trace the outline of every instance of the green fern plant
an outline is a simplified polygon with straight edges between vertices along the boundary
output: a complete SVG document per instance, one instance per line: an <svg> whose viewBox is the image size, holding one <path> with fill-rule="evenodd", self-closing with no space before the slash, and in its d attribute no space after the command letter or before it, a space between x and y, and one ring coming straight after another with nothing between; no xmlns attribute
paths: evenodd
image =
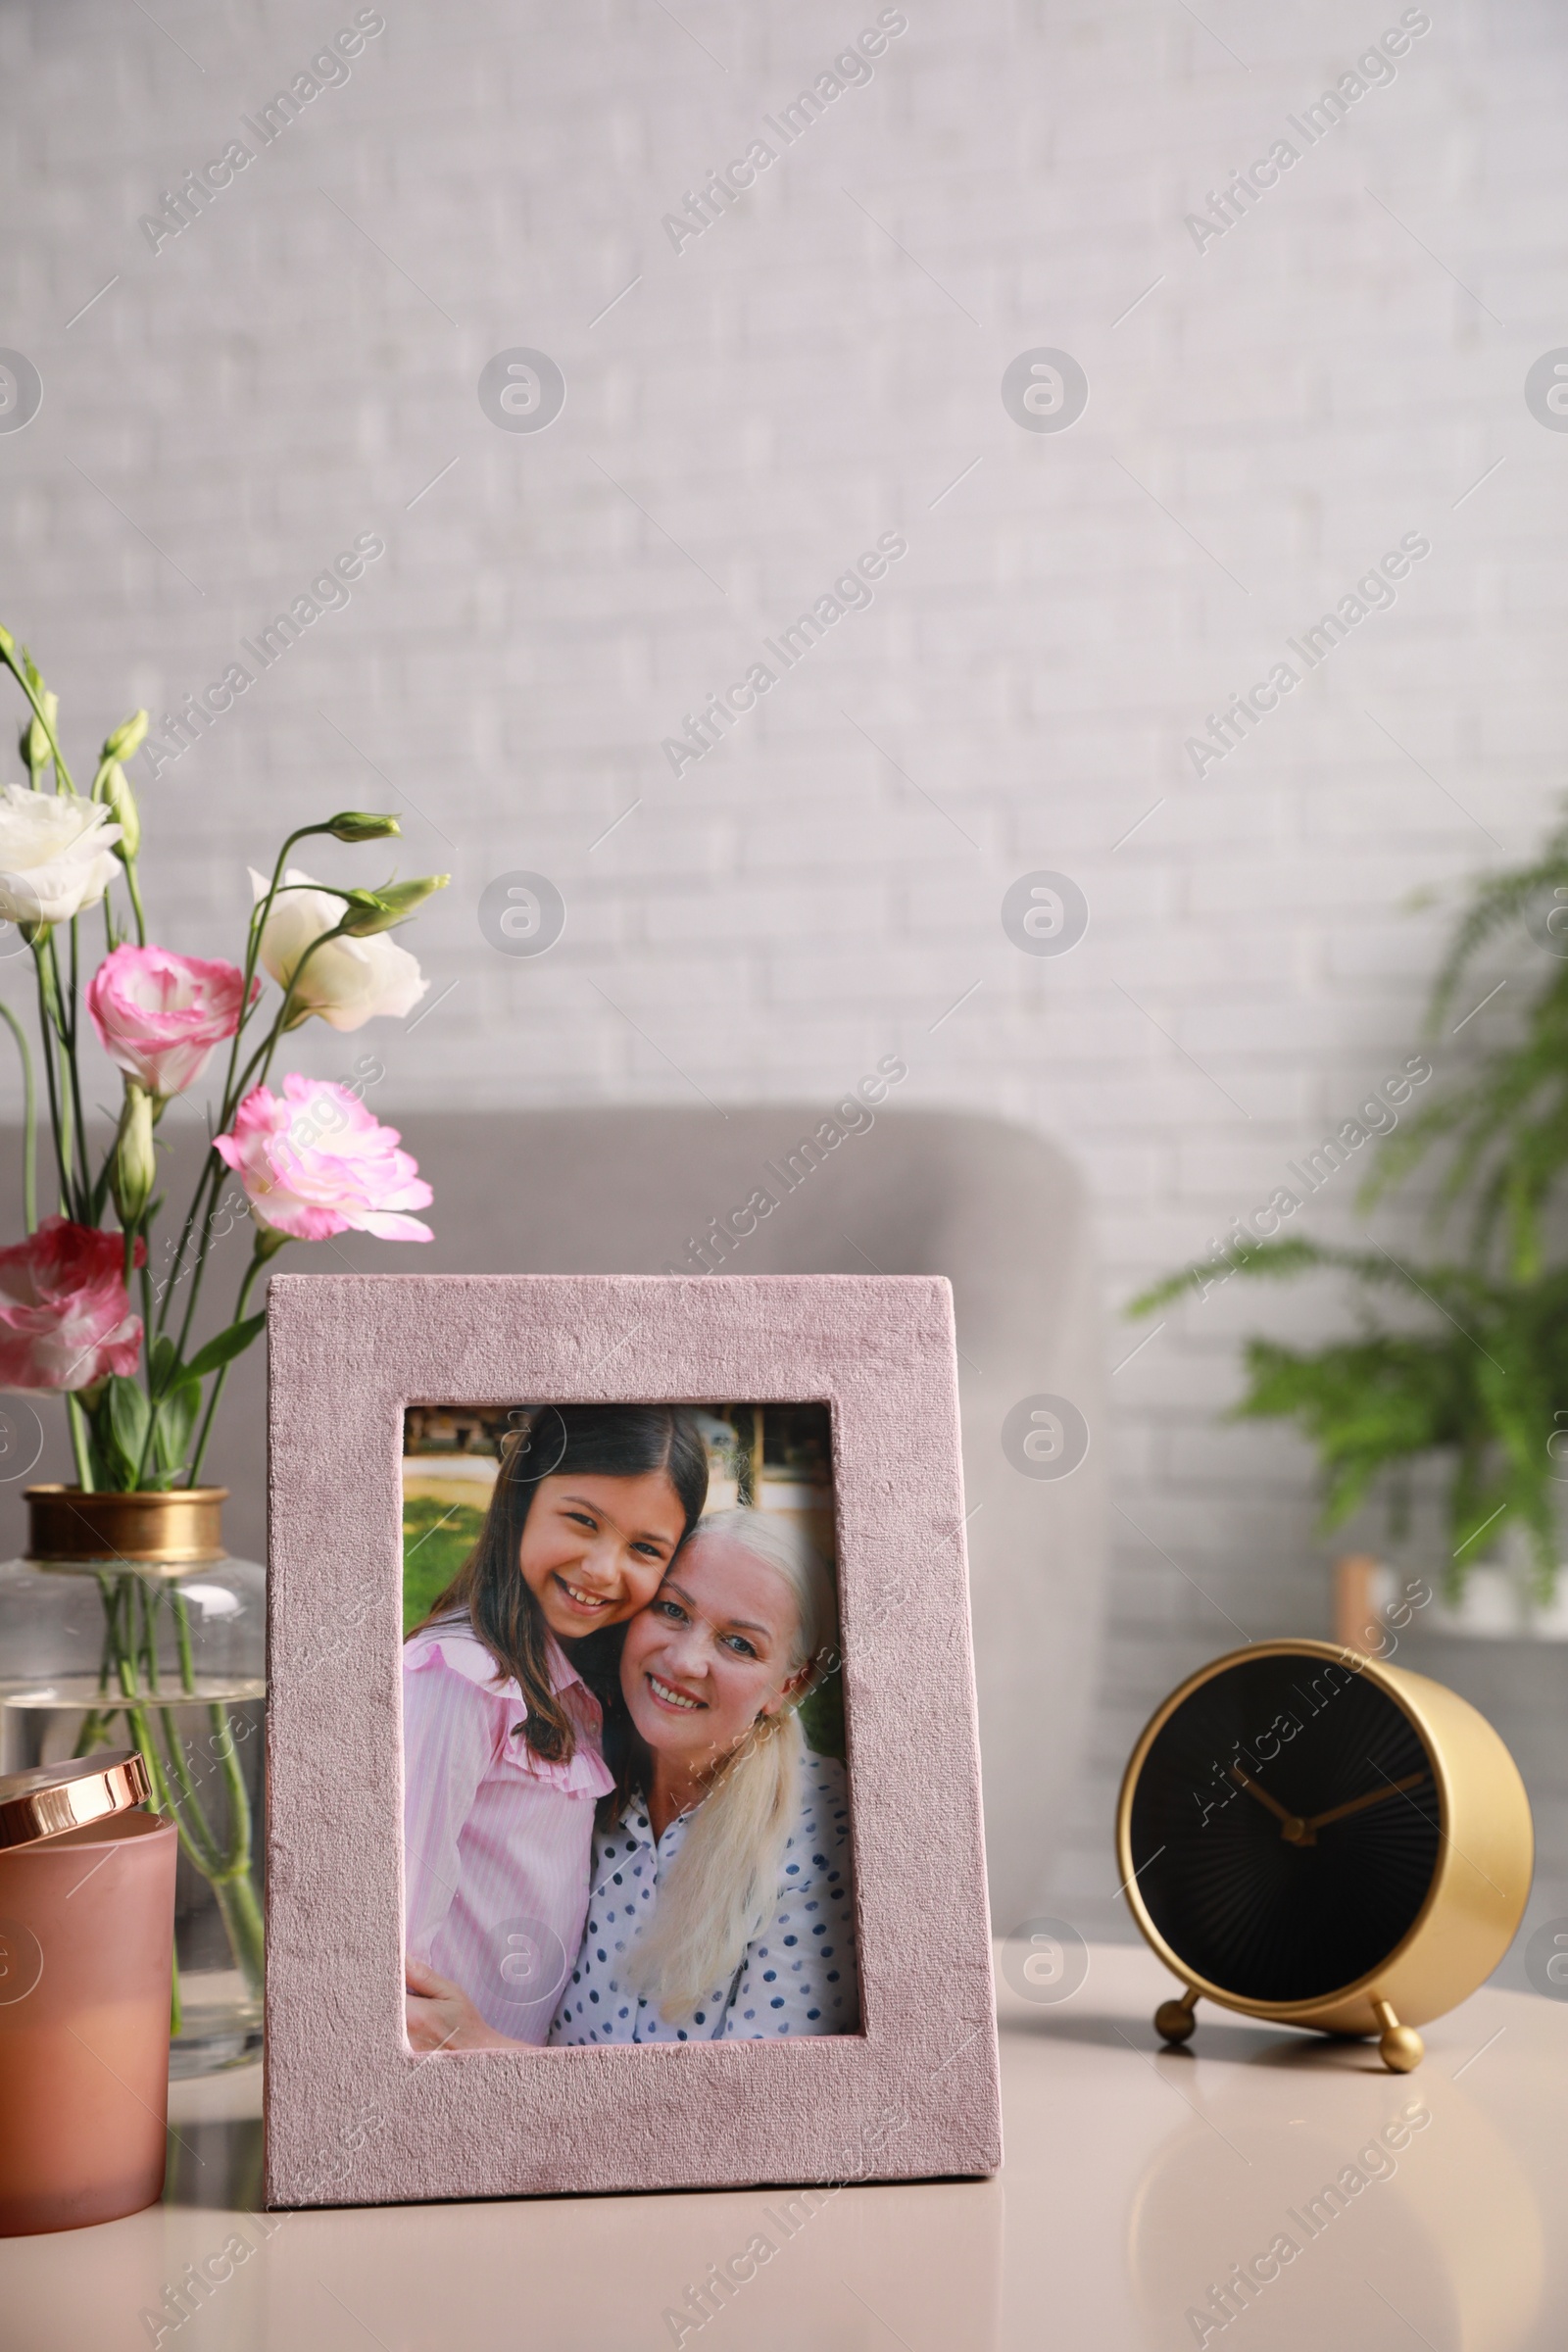
<svg viewBox="0 0 1568 2352"><path fill-rule="evenodd" d="M1542 1273L1544 1264L1544 1212L1568 1174L1568 822L1555 828L1533 863L1478 881L1438 973L1428 1011L1428 1029L1435 1037L1457 1005L1467 980L1477 987L1476 966L1500 942L1516 951L1528 940L1544 972L1520 1018L1515 1039L1431 1103L1387 1143L1361 1196L1368 1206L1405 1179L1438 1145L1448 1149L1433 1208L1439 1222L1469 1200L1469 1254L1476 1263L1502 1261L1515 1281L1530 1282ZM1529 978L1527 966L1505 973L1494 995Z"/></svg>
<svg viewBox="0 0 1568 2352"><path fill-rule="evenodd" d="M1482 1004L1510 988L1523 1003L1510 1034L1385 1142L1358 1200L1369 1207L1437 1154L1431 1226L1463 1223L1462 1256L1409 1267L1383 1250L1339 1250L1295 1237L1244 1242L1151 1286L1127 1310L1143 1316L1195 1289L1200 1298L1231 1274L1277 1280L1332 1270L1350 1279L1358 1298L1360 1335L1302 1351L1257 1336L1246 1342L1247 1392L1227 1418L1293 1421L1317 1450L1324 1485L1323 1528L1340 1527L1377 1493L1388 1502L1392 1533L1403 1531L1417 1465L1446 1459L1450 1594L1505 1525L1527 1533L1541 1597L1550 1598L1558 1561L1558 1499L1568 1458L1568 1257L1552 1263L1550 1213L1568 1180L1568 823L1558 824L1534 861L1475 883L1433 985L1426 1025L1436 1038L1470 988L1481 986L1483 957L1502 947L1509 967ZM1380 1305L1391 1297L1409 1310L1391 1324Z"/></svg>

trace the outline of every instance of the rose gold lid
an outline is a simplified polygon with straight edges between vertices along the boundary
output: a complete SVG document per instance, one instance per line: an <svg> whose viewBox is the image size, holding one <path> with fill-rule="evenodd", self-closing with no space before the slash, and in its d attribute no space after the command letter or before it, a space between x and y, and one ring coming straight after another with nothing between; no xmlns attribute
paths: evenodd
<svg viewBox="0 0 1568 2352"><path fill-rule="evenodd" d="M151 1792L148 1771L141 1754L133 1749L119 1749L32 1768L0 1778L0 1850L37 1841L110 1818L146 1802Z"/></svg>

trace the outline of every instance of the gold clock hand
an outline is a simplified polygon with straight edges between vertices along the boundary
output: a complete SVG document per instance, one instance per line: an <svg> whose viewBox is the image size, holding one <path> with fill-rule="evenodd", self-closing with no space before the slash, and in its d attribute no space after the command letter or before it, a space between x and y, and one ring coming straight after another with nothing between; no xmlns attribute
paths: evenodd
<svg viewBox="0 0 1568 2352"><path fill-rule="evenodd" d="M1386 1800L1395 1794L1406 1791L1421 1784L1428 1776L1423 1770L1392 1784L1387 1787L1311 1817L1304 1825L1307 1830L1313 1831L1348 1817Z"/></svg>
<svg viewBox="0 0 1568 2352"><path fill-rule="evenodd" d="M1231 1776L1282 1822L1282 1836L1292 1843L1313 1842L1310 1832L1312 1826L1292 1813L1238 1766L1232 1765Z"/></svg>

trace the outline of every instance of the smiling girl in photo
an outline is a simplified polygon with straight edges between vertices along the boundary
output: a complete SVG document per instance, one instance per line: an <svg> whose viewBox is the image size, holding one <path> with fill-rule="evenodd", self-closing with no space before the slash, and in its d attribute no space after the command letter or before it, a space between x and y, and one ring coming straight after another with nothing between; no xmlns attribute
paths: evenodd
<svg viewBox="0 0 1568 2352"><path fill-rule="evenodd" d="M475 1550L404 1647L404 1701L407 2021L416 2050L451 2044L445 2004L458 1986L493 2031L510 2040L542 2043L584 1928L595 1803L614 1787L602 1755L602 1707L584 1673L613 1676L614 1659L584 1638L623 1624L652 1599L707 1499L708 1454L695 1421L677 1406L545 1406L504 1444L500 1472Z"/></svg>

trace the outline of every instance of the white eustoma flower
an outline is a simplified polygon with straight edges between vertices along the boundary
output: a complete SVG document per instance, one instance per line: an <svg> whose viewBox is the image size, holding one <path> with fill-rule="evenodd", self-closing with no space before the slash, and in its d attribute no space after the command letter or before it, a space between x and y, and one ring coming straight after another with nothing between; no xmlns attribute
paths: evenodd
<svg viewBox="0 0 1568 2352"><path fill-rule="evenodd" d="M100 902L118 864L111 847L122 837L105 805L66 794L42 794L16 783L0 789L0 919L25 924L62 923Z"/></svg>
<svg viewBox="0 0 1568 2352"><path fill-rule="evenodd" d="M295 1002L296 1014L316 1013L337 1031L352 1031L377 1015L405 1016L429 988L415 956L383 933L364 939L338 938L319 948L305 964ZM312 943L336 927L343 913L343 901L320 887L299 868L288 868L263 931L260 956L269 974L286 991ZM265 877L249 869L256 901L265 900L270 884Z"/></svg>

